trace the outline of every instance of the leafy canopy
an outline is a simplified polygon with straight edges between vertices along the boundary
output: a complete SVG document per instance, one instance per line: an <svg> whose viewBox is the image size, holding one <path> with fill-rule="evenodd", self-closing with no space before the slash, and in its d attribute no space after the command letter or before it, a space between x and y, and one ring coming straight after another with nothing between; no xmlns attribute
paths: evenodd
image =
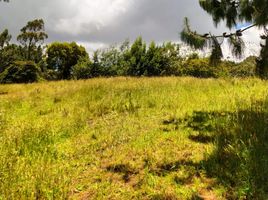
<svg viewBox="0 0 268 200"><path fill-rule="evenodd" d="M25 57L29 60L32 60L32 52L39 48L40 48L40 46L44 41L44 40L48 38L48 35L45 33L44 28L44 21L41 19L35 19L37 20L30 21L28 22L26 26L25 26L21 29L21 33L17 36L17 40L22 44L25 49L27 53ZM39 42L39 46L38 44Z"/></svg>
<svg viewBox="0 0 268 200"><path fill-rule="evenodd" d="M48 45L48 47L46 53L48 68L57 71L60 79L68 79L71 77L71 73L72 67L76 65L80 59L87 58L88 58L88 55L84 47L78 45L74 42L70 43L64 42L65 43L55 42Z"/></svg>

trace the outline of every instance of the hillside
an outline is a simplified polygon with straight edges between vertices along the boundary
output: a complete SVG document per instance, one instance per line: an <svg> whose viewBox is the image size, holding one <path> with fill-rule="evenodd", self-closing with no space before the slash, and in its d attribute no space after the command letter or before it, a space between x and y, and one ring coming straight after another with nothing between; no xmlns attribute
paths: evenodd
<svg viewBox="0 0 268 200"><path fill-rule="evenodd" d="M169 78L126 78L94 79L83 81L64 81L14 85L0 85L0 199L163 199L253 199L268 199L267 141L268 113L266 100L268 91L267 82L256 79L221 79Z"/></svg>

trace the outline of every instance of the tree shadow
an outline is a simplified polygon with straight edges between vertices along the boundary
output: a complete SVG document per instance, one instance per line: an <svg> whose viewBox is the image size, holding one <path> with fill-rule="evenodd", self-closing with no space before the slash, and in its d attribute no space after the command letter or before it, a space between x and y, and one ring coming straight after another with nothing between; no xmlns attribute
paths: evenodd
<svg viewBox="0 0 268 200"><path fill-rule="evenodd" d="M229 198L233 198L260 199L268 199L268 113L265 107L267 106L263 103L254 104L249 110L241 110L229 115L225 124L222 124L216 127L214 136L216 137L215 143L216 147L213 153L206 158L203 165L209 176L216 177L223 185L227 186L228 190Z"/></svg>
<svg viewBox="0 0 268 200"><path fill-rule="evenodd" d="M210 131L213 133L214 139L215 149L212 154L208 155L206 159L201 164L206 171L208 176L212 177L216 177L218 181L226 187L228 191L228 198L264 199L268 199L268 107L267 102L258 102L253 104L250 108L232 113L226 112L210 113L204 112L198 116L207 116L202 118L200 125L201 129L202 129L203 124L209 124Z"/></svg>
<svg viewBox="0 0 268 200"><path fill-rule="evenodd" d="M190 160L186 160L182 159L174 162L159 164L156 167L156 168L150 170L150 173L157 175L162 177L167 175L172 172L176 172L176 171L180 170L181 167L184 167L191 168L194 173L198 172L200 168L200 167L199 163L194 163L194 162Z"/></svg>
<svg viewBox="0 0 268 200"><path fill-rule="evenodd" d="M199 135L190 135L189 138L190 139L195 142L204 143L210 143L214 141L215 139L215 137L201 133L197 134Z"/></svg>
<svg viewBox="0 0 268 200"><path fill-rule="evenodd" d="M268 106L267 102L255 102L250 108L243 110L239 110L235 112L195 112L190 116L180 119L167 120L162 124L167 125L173 124L177 126L179 125L193 130L194 133L188 137L195 142L206 143L212 142L215 147L212 153L204 157L206 158L194 166L197 169L201 169L205 172L207 177L212 178L216 178L217 183L225 187L227 192L226 199L268 199ZM179 162L162 165L159 168L160 175L168 173L179 169L179 165L187 165L192 162Z"/></svg>
<svg viewBox="0 0 268 200"><path fill-rule="evenodd" d="M119 174L123 175L122 176L122 181L123 179L125 183L126 183L130 181L131 176L138 174L138 172L127 164L118 164L114 165L111 165L107 167L106 168L107 171Z"/></svg>

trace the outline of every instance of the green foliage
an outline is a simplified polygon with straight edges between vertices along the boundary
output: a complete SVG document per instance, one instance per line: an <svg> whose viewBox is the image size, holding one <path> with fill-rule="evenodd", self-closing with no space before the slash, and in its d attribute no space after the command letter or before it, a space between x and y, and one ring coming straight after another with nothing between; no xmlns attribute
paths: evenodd
<svg viewBox="0 0 268 200"><path fill-rule="evenodd" d="M9 45L10 39L11 41L11 36L6 28L0 35L0 73L4 71L6 67L19 57L18 54L19 56L18 48L16 44Z"/></svg>
<svg viewBox="0 0 268 200"><path fill-rule="evenodd" d="M55 42L48 45L46 52L48 68L57 72L59 76L58 79L67 79L71 78L71 70L73 66L77 64L80 59L88 58L88 55L84 47L78 45L74 42L70 43L64 42L65 43Z"/></svg>
<svg viewBox="0 0 268 200"><path fill-rule="evenodd" d="M202 78L210 78L231 77L252 77L257 76L256 71L256 57L252 56L249 57L239 63L224 60L219 63L216 65L212 65L211 62L210 58L197 58L194 56L195 57L191 57L184 61L180 63L179 67L177 69L177 75L182 76L190 76Z"/></svg>
<svg viewBox="0 0 268 200"><path fill-rule="evenodd" d="M237 1L229 0L217 1L219 0L200 0L199 2L201 7L210 14L211 14L214 21L216 25L222 20L226 19L226 23L227 27L232 28L235 24L236 26L236 21L238 17L237 5Z"/></svg>
<svg viewBox="0 0 268 200"><path fill-rule="evenodd" d="M41 19L35 19L37 20L30 21L28 22L26 26L25 26L21 29L21 33L17 36L17 40L23 45L23 48L25 52L25 59L35 61L36 59L36 55L34 57L34 54L38 54L42 53L42 50L40 45L44 42L44 40L48 38L48 36L44 31L44 21ZM38 42L40 44L37 46Z"/></svg>
<svg viewBox="0 0 268 200"><path fill-rule="evenodd" d="M128 75L135 76L140 76L144 74L145 70L144 66L146 57L146 43L143 42L142 37L138 37L131 46L129 54L130 54L128 70L127 71Z"/></svg>
<svg viewBox="0 0 268 200"><path fill-rule="evenodd" d="M163 67L163 55L161 49L162 48L156 47L156 46L155 42L151 42L151 43L147 52L146 51L145 64L144 69L145 67L144 75L151 76L153 76L160 75L162 70L161 71L161 67Z"/></svg>
<svg viewBox="0 0 268 200"><path fill-rule="evenodd" d="M6 68L0 75L0 82L3 83L30 83L38 81L40 72L39 68L33 62L29 61L16 61Z"/></svg>
<svg viewBox="0 0 268 200"><path fill-rule="evenodd" d="M146 45L140 36L129 48L129 43L127 39L122 45L118 47L112 46L106 49L94 52L93 57L93 71L95 71L92 76L118 76L122 75L133 76L150 76L171 75L176 73L175 65L176 67L176 61L181 59L179 55L179 49L178 45L169 42L162 45L157 45L153 41L146 50Z"/></svg>
<svg viewBox="0 0 268 200"><path fill-rule="evenodd" d="M100 51L98 50L96 51L94 51L93 58L92 68L91 72L93 77L98 77L104 75L105 72L104 71L100 62Z"/></svg>
<svg viewBox="0 0 268 200"><path fill-rule="evenodd" d="M100 53L100 63L103 73L104 76L109 76L124 75L128 74L126 72L128 64L128 60L126 55L129 48L128 46L130 42L126 41L118 48L116 46L112 46L104 50Z"/></svg>
<svg viewBox="0 0 268 200"><path fill-rule="evenodd" d="M180 59L179 54L179 50L178 45L169 42L161 46L151 42L148 49L146 49L146 45L140 36L135 41L130 47L127 39L119 48L114 46L103 50L94 52L93 59L93 76L116 76L120 75L135 76L149 76L170 75L175 73L174 66L176 61Z"/></svg>
<svg viewBox="0 0 268 200"><path fill-rule="evenodd" d="M150 76L171 75L176 75L177 69L175 68L176 66L176 62L180 60L179 51L179 46L175 44L170 43L172 42L165 43L161 46L158 46L153 42L152 41L146 53L145 63L145 67L144 65L145 70L144 75L146 76Z"/></svg>
<svg viewBox="0 0 268 200"><path fill-rule="evenodd" d="M20 60L24 60L24 58L22 54L21 49L18 45L14 44L9 45L5 46L0 50L0 73L4 71L9 65L15 61Z"/></svg>
<svg viewBox="0 0 268 200"><path fill-rule="evenodd" d="M258 74L256 72L256 57L254 56L250 56L241 62L237 64L232 64L229 66L230 70L230 76L235 77L251 77L258 76Z"/></svg>
<svg viewBox="0 0 268 200"><path fill-rule="evenodd" d="M58 78L60 75L58 71L55 71L51 69L46 69L46 71L42 73L42 76L45 80L50 81L54 81L58 80Z"/></svg>
<svg viewBox="0 0 268 200"><path fill-rule="evenodd" d="M180 35L181 40L192 47L196 49L203 49L206 45L206 39L207 38L203 37L195 32L192 31L189 24L188 18L185 18L184 21L184 26L183 30Z"/></svg>
<svg viewBox="0 0 268 200"><path fill-rule="evenodd" d="M217 68L213 66L210 65L209 59L205 58L201 59L199 58L195 59L197 58L193 59L188 59L182 66L180 70L180 74L185 76L191 76L195 77L204 78L214 77L214 78L218 77L217 70Z"/></svg>
<svg viewBox="0 0 268 200"><path fill-rule="evenodd" d="M77 64L72 67L72 76L73 78L78 80L81 79L87 79L92 78L94 73L93 70L93 63L88 59L82 59L84 60L80 60Z"/></svg>
<svg viewBox="0 0 268 200"><path fill-rule="evenodd" d="M259 26L263 26L267 25L268 21L268 16L267 12L268 4L266 0L239 0L235 1L231 0L221 0L223 1L215 0L200 0L200 6L207 12L211 15L215 23L217 24L221 21L225 20L227 27L232 28L238 22L243 21L247 21L252 22L258 25Z"/></svg>

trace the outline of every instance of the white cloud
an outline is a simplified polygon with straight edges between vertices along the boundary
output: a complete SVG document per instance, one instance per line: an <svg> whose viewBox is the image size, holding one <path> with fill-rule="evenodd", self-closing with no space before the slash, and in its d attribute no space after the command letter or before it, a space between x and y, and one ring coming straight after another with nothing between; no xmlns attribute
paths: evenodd
<svg viewBox="0 0 268 200"><path fill-rule="evenodd" d="M59 19L55 25L55 31L60 32L66 33L71 35L75 35L83 33L90 33L93 31L98 30L98 31L112 23L115 23L116 18L124 14L132 4L132 0L124 1L126 0L97 0L93 1L83 0L84 1L78 0L71 0L68 6L73 8L77 11L74 16ZM91 31L88 27L92 27Z"/></svg>
<svg viewBox="0 0 268 200"><path fill-rule="evenodd" d="M243 38L245 42L246 46L245 54L246 56L253 55L258 55L260 50L260 41L261 43L260 35L262 31L261 29L256 28L252 28L245 32L244 33Z"/></svg>
<svg viewBox="0 0 268 200"><path fill-rule="evenodd" d="M93 43L91 42L77 41L78 44L84 46L88 53L92 55L95 50L100 49L104 49L108 47L107 44L103 43L93 42Z"/></svg>

